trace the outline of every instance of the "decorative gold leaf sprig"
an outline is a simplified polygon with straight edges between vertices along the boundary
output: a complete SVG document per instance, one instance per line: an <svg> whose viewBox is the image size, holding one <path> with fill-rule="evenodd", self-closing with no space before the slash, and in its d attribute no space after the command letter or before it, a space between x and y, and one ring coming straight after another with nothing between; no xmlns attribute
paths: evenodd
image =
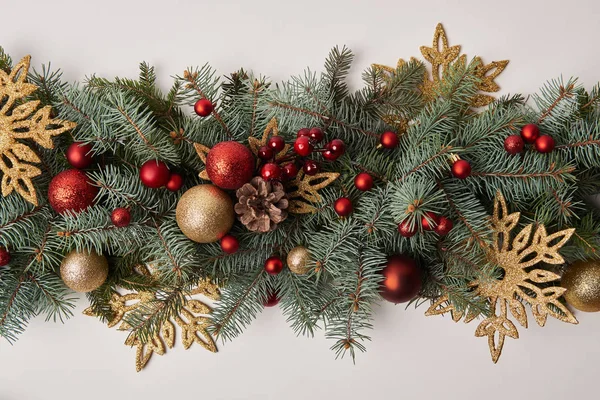
<svg viewBox="0 0 600 400"><path fill-rule="evenodd" d="M26 102L26 98L37 90L37 86L26 81L30 63L30 56L25 56L8 74L0 69L0 170L2 174L1 190L3 198L15 191L33 205L38 205L37 194L32 179L40 175L42 170L33 165L41 162L39 157L24 141L30 140L47 149L53 149L52 138L77 126L74 122L51 118L51 106L45 106L38 109L40 102L36 100Z"/></svg>
<svg viewBox="0 0 600 400"><path fill-rule="evenodd" d="M494 204L494 214L491 220L491 225L493 232L493 243L488 253L489 259L503 270L504 276L500 279L492 281L474 281L471 285L475 291L475 295L488 299L493 315L483 320L476 329L475 337L487 337L493 363L497 362L501 354L506 336L517 340L519 336L517 328L507 315L509 310L514 319L526 329L528 325L525 303L530 305L532 313L539 326L544 326L549 315L563 322L578 324L576 318L559 299L567 289L555 285L560 279L559 275L547 270L535 268L536 264L543 262L549 264L561 264L565 262L559 251L568 241L575 230L567 229L548 235L544 225L537 225L529 224L515 236L511 243L511 233L520 220L520 212L508 214L506 202L502 194L498 191ZM438 315L450 312L454 321L459 321L466 313L457 311L453 305L449 303L449 296L445 294L436 300L427 311L426 315ZM475 316L467 311L465 319L466 324L474 319ZM553 286L548 286L550 282L555 282Z"/></svg>
<svg viewBox="0 0 600 400"><path fill-rule="evenodd" d="M136 335L130 334L125 342L126 346L136 346L136 371L140 371L147 365L153 354L165 355L167 348L174 348L176 336L176 324L181 329L181 341L185 349L189 349L194 342L212 352L217 352L216 344L207 329L212 320L208 316L212 311L211 307L199 300L191 296L201 295L213 300L218 300L220 296L219 288L207 280L202 280L188 295L185 303L177 315L171 320L165 321L161 326L158 333L147 343L142 343ZM122 294L114 292L110 302L114 317L106 324L111 328L121 323L118 329L128 331L132 328L123 320L126 314L136 309L145 303L155 300L157 296L152 292L138 292ZM91 307L83 311L84 315L95 316Z"/></svg>

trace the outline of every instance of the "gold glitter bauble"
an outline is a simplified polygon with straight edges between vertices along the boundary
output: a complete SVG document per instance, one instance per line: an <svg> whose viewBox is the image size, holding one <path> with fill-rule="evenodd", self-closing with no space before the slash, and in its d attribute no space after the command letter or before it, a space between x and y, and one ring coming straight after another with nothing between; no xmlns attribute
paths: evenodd
<svg viewBox="0 0 600 400"><path fill-rule="evenodd" d="M176 212L176 220L179 227L186 237L198 243L208 243L215 242L229 232L234 222L234 214L233 203L228 194L216 186L211 184L204 184L193 187L183 194L177 205Z"/></svg>
<svg viewBox="0 0 600 400"><path fill-rule="evenodd" d="M561 285L568 290L564 295L567 302L572 306L581 311L590 312L596 312L600 311L600 261L596 260L588 260L586 261L577 261L568 268L561 279Z"/></svg>
<svg viewBox="0 0 600 400"><path fill-rule="evenodd" d="M73 251L66 255L61 264L60 271L61 278L68 287L77 292L89 292L95 290L104 283L108 275L108 264L107 259L103 256L98 254L94 251L85 251L83 252Z"/></svg>
<svg viewBox="0 0 600 400"><path fill-rule="evenodd" d="M302 246L296 246L288 253L287 258L287 264L289 269L294 273L300 275L307 273L311 269L307 265L310 259L310 252L306 247Z"/></svg>

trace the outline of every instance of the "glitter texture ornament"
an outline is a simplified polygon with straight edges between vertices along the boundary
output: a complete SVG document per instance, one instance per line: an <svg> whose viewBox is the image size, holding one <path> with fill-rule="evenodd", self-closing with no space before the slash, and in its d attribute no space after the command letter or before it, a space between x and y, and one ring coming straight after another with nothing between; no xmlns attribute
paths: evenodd
<svg viewBox="0 0 600 400"><path fill-rule="evenodd" d="M578 261L569 266L563 275L561 281L561 286L566 289L565 298L570 305L581 311L588 312L596 312L600 311L600 261L596 260L586 260L584 261Z"/></svg>
<svg viewBox="0 0 600 400"><path fill-rule="evenodd" d="M62 172L55 176L50 183L48 191L48 199L51 206L55 212L61 214L67 211L78 212L82 211L92 205L98 192L98 187L94 186L86 174L78 169L71 169Z"/></svg>
<svg viewBox="0 0 600 400"><path fill-rule="evenodd" d="M522 152L524 148L524 142L521 136L517 135L511 135L506 138L504 142L504 147L507 152L512 155L518 154Z"/></svg>
<svg viewBox="0 0 600 400"><path fill-rule="evenodd" d="M157 160L148 160L142 165L140 169L139 174L141 180L144 185L150 188L159 188L164 186L168 183L170 176L170 171L168 167L164 162Z"/></svg>
<svg viewBox="0 0 600 400"><path fill-rule="evenodd" d="M434 229L434 230L438 235L443 236L447 235L452 229L453 227L453 222L449 218L442 216L441 216L437 225Z"/></svg>
<svg viewBox="0 0 600 400"><path fill-rule="evenodd" d="M238 189L250 180L254 174L255 164L255 159L251 151L244 145L235 141L225 141L217 144L210 149L206 158L206 171L209 178L213 184L223 189Z"/></svg>
<svg viewBox="0 0 600 400"><path fill-rule="evenodd" d="M384 278L381 284L380 291L381 296L386 300L393 303L402 303L410 300L418 294L422 286L420 271L415 261L408 256L397 254L389 257L385 266L382 271Z"/></svg>
<svg viewBox="0 0 600 400"><path fill-rule="evenodd" d="M75 168L82 169L89 167L93 162L92 145L78 142L73 142L68 148L66 154L67 160L71 166Z"/></svg>
<svg viewBox="0 0 600 400"><path fill-rule="evenodd" d="M10 263L11 257L10 253L5 247L1 246L0 247L0 267L2 267L7 265Z"/></svg>
<svg viewBox="0 0 600 400"><path fill-rule="evenodd" d="M197 185L185 192L179 200L176 210L176 220L179 227L186 237L198 243L208 243L215 242L227 234L233 225L234 219L233 202L227 193L212 184Z"/></svg>
<svg viewBox="0 0 600 400"><path fill-rule="evenodd" d="M127 208L121 207L112 211L111 216L111 222L117 227L125 227L129 225L131 221L131 213Z"/></svg>
<svg viewBox="0 0 600 400"><path fill-rule="evenodd" d="M307 273L310 269L309 263L310 259L310 252L306 247L302 246L296 246L288 252L287 259L287 265L291 272L298 275L302 275Z"/></svg>
<svg viewBox="0 0 600 400"><path fill-rule="evenodd" d="M77 292L89 292L94 290L101 286L107 278L109 269L107 259L102 255L100 255L94 251L73 251L66 255L61 264L60 269L60 275L66 286Z"/></svg>

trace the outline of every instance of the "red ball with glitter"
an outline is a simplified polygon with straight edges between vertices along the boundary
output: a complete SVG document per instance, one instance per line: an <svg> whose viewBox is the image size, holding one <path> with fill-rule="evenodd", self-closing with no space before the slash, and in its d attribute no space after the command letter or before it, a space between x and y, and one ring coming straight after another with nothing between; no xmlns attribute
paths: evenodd
<svg viewBox="0 0 600 400"><path fill-rule="evenodd" d="M176 173L172 173L170 176L168 181L165 186L169 191L176 192L180 190L183 185L183 178L180 174Z"/></svg>
<svg viewBox="0 0 600 400"><path fill-rule="evenodd" d="M374 184L373 178L369 173L363 172L357 175L354 180L355 187L359 190L364 191L368 191L372 189Z"/></svg>
<svg viewBox="0 0 600 400"><path fill-rule="evenodd" d="M264 266L265 271L271 275L276 275L280 273L283 269L283 263L281 259L277 256L272 256L265 261Z"/></svg>
<svg viewBox="0 0 600 400"><path fill-rule="evenodd" d="M10 263L11 257L10 252L4 247L0 246L0 267L2 267L7 265Z"/></svg>
<svg viewBox="0 0 600 400"><path fill-rule="evenodd" d="M344 217L350 215L353 211L353 206L351 200L347 197L341 197L334 202L334 209L336 213L340 216Z"/></svg>
<svg viewBox="0 0 600 400"><path fill-rule="evenodd" d="M397 147L399 143L399 139L397 134L395 132L389 131L385 131L380 137L380 145L388 149L392 149Z"/></svg>
<svg viewBox="0 0 600 400"><path fill-rule="evenodd" d="M227 234L220 241L221 248L225 253L229 254L233 254L237 252L239 248L239 242L235 236Z"/></svg>
<svg viewBox="0 0 600 400"><path fill-rule="evenodd" d="M66 155L67 160L71 166L75 168L82 169L89 167L93 162L92 145L79 142L74 142L69 146L67 150Z"/></svg>
<svg viewBox="0 0 600 400"><path fill-rule="evenodd" d="M400 235L406 238L409 238L413 236L417 233L417 228L415 223L412 227L410 221L406 220L398 224L398 231Z"/></svg>
<svg viewBox="0 0 600 400"><path fill-rule="evenodd" d="M250 181L254 174L255 163L255 159L251 151L245 146L235 141L226 141L219 143L212 147L208 153L206 161L206 169L209 179L217 186L223 189L238 189L246 183Z"/></svg>
<svg viewBox="0 0 600 400"><path fill-rule="evenodd" d="M117 227L125 227L129 225L131 221L131 213L127 208L121 207L112 211L111 216L111 220L113 224Z"/></svg>
<svg viewBox="0 0 600 400"><path fill-rule="evenodd" d="M396 304L406 302L414 298L420 291L422 284L421 275L418 267L415 261L411 258L405 255L397 254L389 257L385 266L382 271L384 279L380 287L380 293L383 298L388 301Z"/></svg>
<svg viewBox="0 0 600 400"><path fill-rule="evenodd" d="M48 193L48 199L51 207L59 214L65 213L66 211L79 212L84 210L93 204L95 198L98 193L98 188L94 186L86 174L78 169L70 169L60 173L53 178L50 183Z"/></svg>
<svg viewBox="0 0 600 400"><path fill-rule="evenodd" d="M540 133L539 127L535 124L528 124L524 126L523 126L521 130L521 136L525 142L530 143L530 144L535 142L538 137L539 137Z"/></svg>
<svg viewBox="0 0 600 400"><path fill-rule="evenodd" d="M144 163L140 169L139 173L140 179L144 185L150 188L159 188L165 186L168 182L171 175L170 170L164 162L157 160L149 160Z"/></svg>
<svg viewBox="0 0 600 400"><path fill-rule="evenodd" d="M212 102L208 99L202 98L197 101L194 106L194 110L198 116L205 117L209 116L212 112L214 110L214 106Z"/></svg>
<svg viewBox="0 0 600 400"><path fill-rule="evenodd" d="M453 227L453 222L449 218L442 216L441 216L438 223L435 227L434 230L438 235L443 236L447 235L452 229Z"/></svg>
<svg viewBox="0 0 600 400"><path fill-rule="evenodd" d="M554 140L551 136L547 135L540 135L536 140L534 146L537 151L541 153L549 153L553 151L555 146L555 144Z"/></svg>
<svg viewBox="0 0 600 400"><path fill-rule="evenodd" d="M506 138L504 142L504 147L507 152L512 155L518 154L522 152L524 148L524 142L521 136L517 135L511 135Z"/></svg>
<svg viewBox="0 0 600 400"><path fill-rule="evenodd" d="M452 173L456 178L461 179L465 179L470 176L471 172L471 166L469 162L465 160L457 160L457 161L453 163L451 169Z"/></svg>

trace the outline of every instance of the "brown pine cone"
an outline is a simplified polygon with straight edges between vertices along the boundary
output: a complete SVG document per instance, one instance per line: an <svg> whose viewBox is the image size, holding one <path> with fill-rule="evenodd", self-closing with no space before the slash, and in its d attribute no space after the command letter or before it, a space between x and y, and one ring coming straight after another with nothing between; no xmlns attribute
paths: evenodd
<svg viewBox="0 0 600 400"><path fill-rule="evenodd" d="M276 229L277 225L282 222L287 218L287 210L289 203L283 185L279 182L267 182L261 177L255 177L249 182L242 186L236 193L239 202L234 206L235 211L238 215L238 219L251 231L266 232Z"/></svg>

